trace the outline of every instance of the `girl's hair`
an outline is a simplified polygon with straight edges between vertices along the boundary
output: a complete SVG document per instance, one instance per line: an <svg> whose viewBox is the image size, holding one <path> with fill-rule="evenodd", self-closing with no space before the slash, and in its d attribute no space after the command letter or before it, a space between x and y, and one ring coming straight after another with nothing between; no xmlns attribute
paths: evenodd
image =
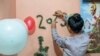
<svg viewBox="0 0 100 56"><path fill-rule="evenodd" d="M82 28L84 24L84 21L80 15L81 14L76 13L74 14L73 15L69 17L68 22L69 27L70 27L73 32L77 33L81 32Z"/></svg>

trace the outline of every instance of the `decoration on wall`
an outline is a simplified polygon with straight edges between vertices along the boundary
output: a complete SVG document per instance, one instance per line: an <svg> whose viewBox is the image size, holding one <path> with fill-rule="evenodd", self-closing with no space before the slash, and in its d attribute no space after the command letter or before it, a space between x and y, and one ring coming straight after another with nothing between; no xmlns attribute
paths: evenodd
<svg viewBox="0 0 100 56"><path fill-rule="evenodd" d="M100 16L96 21L95 27L93 29L92 33L93 33L91 37L91 43L90 41L88 52L100 53Z"/></svg>
<svg viewBox="0 0 100 56"><path fill-rule="evenodd" d="M55 17L54 21L58 20L57 19L57 17Z"/></svg>
<svg viewBox="0 0 100 56"><path fill-rule="evenodd" d="M63 27L67 26L66 25L65 21L63 25L62 22L60 25Z"/></svg>
<svg viewBox="0 0 100 56"><path fill-rule="evenodd" d="M14 18L15 19L5 18L7 19L0 20L0 54L7 55L13 55L18 53L24 48L27 41L28 33L28 31L24 22L25 21L22 21L18 19Z"/></svg>
<svg viewBox="0 0 100 56"><path fill-rule="evenodd" d="M56 23L59 23L55 20L57 20L57 17L55 15L54 21L56 21Z"/></svg>
<svg viewBox="0 0 100 56"><path fill-rule="evenodd" d="M89 32L93 33L90 38L91 40L89 44L87 52L88 51L90 53L100 53L100 8L99 10L100 5L97 7L96 5L98 4L94 1L96 0L91 0L88 2L84 2L84 0L81 0L81 5L80 3L81 7L80 8L81 12L80 12L82 16L83 17L85 22L84 29L85 32ZM99 17L96 16L97 13L99 13ZM87 9L86 10L86 8L87 8Z"/></svg>
<svg viewBox="0 0 100 56"><path fill-rule="evenodd" d="M80 5L80 13L85 22L89 23L88 24L84 23L84 29L82 29L86 32L91 32L93 28L92 22L93 23L92 21L93 19L92 13L91 15L89 3L84 3L83 0L81 0ZM87 8L87 9L86 10L86 8ZM90 28L89 29L89 27L90 27Z"/></svg>
<svg viewBox="0 0 100 56"><path fill-rule="evenodd" d="M42 36L39 36L38 39L39 43L39 47L38 51L33 55L36 56L47 56L47 54L49 47L48 46L44 47L43 48L43 43L42 45L43 41L44 41Z"/></svg>
<svg viewBox="0 0 100 56"><path fill-rule="evenodd" d="M46 29L45 25L44 27L43 25L42 27L43 17L42 15L36 15L38 16L36 17L41 19L39 24L39 28L42 29Z"/></svg>
<svg viewBox="0 0 100 56"><path fill-rule="evenodd" d="M52 24L52 20L53 19L49 18L46 20L48 24Z"/></svg>
<svg viewBox="0 0 100 56"><path fill-rule="evenodd" d="M29 35L33 34L35 32L35 28L36 28L34 17L33 19L31 16L29 16L25 18L24 21L27 26Z"/></svg>
<svg viewBox="0 0 100 56"><path fill-rule="evenodd" d="M44 17L41 15L36 15L38 16L36 17L41 19L38 27L41 29L46 29L46 27L42 25ZM53 21L52 18L48 17L50 18L46 19L47 24L52 24ZM62 22L61 25L60 23L61 27L67 26L66 25L65 21L62 25ZM55 17L54 20L55 22L57 19L57 17ZM58 23L57 21L56 23Z"/></svg>
<svg viewBox="0 0 100 56"><path fill-rule="evenodd" d="M65 21L63 25L61 22L60 26L61 24L61 27L67 26L66 25ZM57 19L57 17L55 17L54 21L58 20ZM57 23L57 22L56 21L56 23Z"/></svg>
<svg viewBox="0 0 100 56"><path fill-rule="evenodd" d="M100 0L83 0L84 3L88 3L92 1L95 1L96 3L100 3Z"/></svg>

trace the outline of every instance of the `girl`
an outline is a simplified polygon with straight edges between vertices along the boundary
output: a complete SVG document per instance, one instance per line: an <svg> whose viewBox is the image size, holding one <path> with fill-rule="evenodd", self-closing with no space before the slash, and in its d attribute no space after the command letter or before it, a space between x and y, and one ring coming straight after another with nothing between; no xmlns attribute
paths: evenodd
<svg viewBox="0 0 100 56"><path fill-rule="evenodd" d="M82 30L82 28L84 24L84 22L81 16L79 16L81 15L77 13L72 15L73 16L67 17L66 15L68 14L61 12L63 11L58 10L60 11L56 11L54 15L59 18L66 22L67 26L68 29L71 35L69 36L62 37L58 35L60 34L57 33L56 26L56 22L54 21L51 26L51 30L54 41L56 41L56 42L58 45L59 46L63 49L63 56L84 56L86 52L90 39L89 40L89 35L87 33L83 33Z"/></svg>

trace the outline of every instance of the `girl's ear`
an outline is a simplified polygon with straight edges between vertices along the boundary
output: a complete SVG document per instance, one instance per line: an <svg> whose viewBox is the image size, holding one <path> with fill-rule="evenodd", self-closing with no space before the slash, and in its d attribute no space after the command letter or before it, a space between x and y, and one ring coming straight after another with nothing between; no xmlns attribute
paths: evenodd
<svg viewBox="0 0 100 56"><path fill-rule="evenodd" d="M70 33L72 33L72 32L71 28L67 25L67 28Z"/></svg>

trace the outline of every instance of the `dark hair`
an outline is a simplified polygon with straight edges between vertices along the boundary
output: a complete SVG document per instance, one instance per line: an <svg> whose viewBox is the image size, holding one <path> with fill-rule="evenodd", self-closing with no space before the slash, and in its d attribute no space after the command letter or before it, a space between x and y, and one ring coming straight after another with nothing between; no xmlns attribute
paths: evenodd
<svg viewBox="0 0 100 56"><path fill-rule="evenodd" d="M76 13L74 14L73 15L69 17L68 22L68 24L73 32L77 33L81 32L82 28L84 24L84 20L83 19L80 15L81 14Z"/></svg>

